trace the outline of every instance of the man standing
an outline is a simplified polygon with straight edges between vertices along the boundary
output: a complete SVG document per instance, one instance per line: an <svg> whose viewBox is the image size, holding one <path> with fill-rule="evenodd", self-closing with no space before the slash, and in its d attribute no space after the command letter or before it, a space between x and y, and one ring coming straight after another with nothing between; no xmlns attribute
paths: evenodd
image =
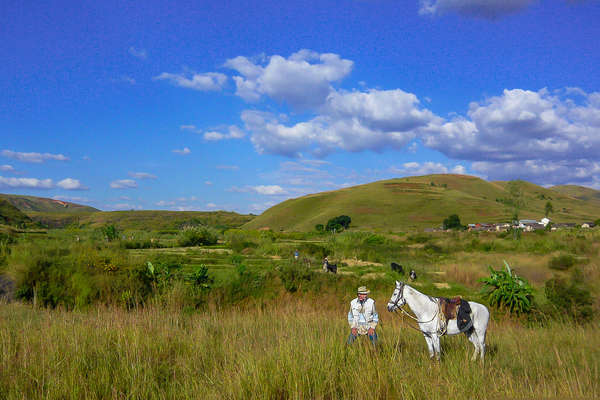
<svg viewBox="0 0 600 400"><path fill-rule="evenodd" d="M347 343L352 344L356 339L358 335L368 335L371 343L376 344L377 342L377 335L375 331L378 323L378 315L375 308L375 300L368 298L369 290L364 286L358 287L358 293L357 298L351 301L350 310L348 314L348 320L351 330Z"/></svg>

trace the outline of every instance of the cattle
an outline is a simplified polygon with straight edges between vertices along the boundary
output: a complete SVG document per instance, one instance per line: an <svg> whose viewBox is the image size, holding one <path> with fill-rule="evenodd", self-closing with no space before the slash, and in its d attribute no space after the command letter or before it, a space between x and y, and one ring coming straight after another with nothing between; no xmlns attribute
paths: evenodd
<svg viewBox="0 0 600 400"><path fill-rule="evenodd" d="M415 271L413 270L411 270L409 276L409 277L411 281L415 281L417 279L417 275Z"/></svg>
<svg viewBox="0 0 600 400"><path fill-rule="evenodd" d="M392 262L391 265L392 272L393 271L400 273L400 274L404 274L403 267L400 265L394 262Z"/></svg>

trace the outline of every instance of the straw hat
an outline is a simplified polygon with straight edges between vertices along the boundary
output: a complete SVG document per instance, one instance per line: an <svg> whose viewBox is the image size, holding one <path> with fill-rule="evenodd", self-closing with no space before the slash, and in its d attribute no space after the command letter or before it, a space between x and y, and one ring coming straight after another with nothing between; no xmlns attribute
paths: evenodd
<svg viewBox="0 0 600 400"><path fill-rule="evenodd" d="M368 294L371 292L365 287L367 286L360 286L358 289L358 294Z"/></svg>

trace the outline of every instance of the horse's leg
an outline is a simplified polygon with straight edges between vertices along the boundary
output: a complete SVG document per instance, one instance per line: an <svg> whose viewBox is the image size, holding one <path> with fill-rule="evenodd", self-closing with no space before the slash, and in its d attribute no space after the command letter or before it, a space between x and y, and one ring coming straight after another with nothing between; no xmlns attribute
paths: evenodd
<svg viewBox="0 0 600 400"><path fill-rule="evenodd" d="M424 334L425 339L428 347L429 355L430 359L433 359L434 355L434 349L432 339L430 335L426 334Z"/></svg>
<svg viewBox="0 0 600 400"><path fill-rule="evenodd" d="M475 331L476 330L472 330L470 334L468 334L468 338L470 342L471 341L474 346L474 350L473 354L471 358L471 361L475 361L477 358L477 356L480 352L479 340L478 336Z"/></svg>
<svg viewBox="0 0 600 400"><path fill-rule="evenodd" d="M438 335L434 334L432 336L432 342L435 354L436 360L439 361L441 357L440 337Z"/></svg>

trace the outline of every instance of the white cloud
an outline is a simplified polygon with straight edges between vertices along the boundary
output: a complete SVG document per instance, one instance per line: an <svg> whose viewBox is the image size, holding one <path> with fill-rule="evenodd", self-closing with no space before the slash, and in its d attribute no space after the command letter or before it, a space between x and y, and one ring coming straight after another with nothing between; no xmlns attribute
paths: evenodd
<svg viewBox="0 0 600 400"><path fill-rule="evenodd" d="M13 166L6 164L4 165L0 165L0 171L9 172L14 172L15 170Z"/></svg>
<svg viewBox="0 0 600 400"><path fill-rule="evenodd" d="M216 204L212 203L208 203L207 202L206 207L210 209L214 209L218 207Z"/></svg>
<svg viewBox="0 0 600 400"><path fill-rule="evenodd" d="M457 165L449 169L447 166L440 163L430 162L424 162L422 163L416 162L403 163L401 168L395 167L390 167L389 171L395 174L406 175L420 175L441 174L445 174L450 172L456 174L466 174L466 168L461 165Z"/></svg>
<svg viewBox="0 0 600 400"><path fill-rule="evenodd" d="M226 139L242 139L245 135L244 131L238 127L234 125L228 127L228 133L223 133L215 131L204 132L204 140L215 141Z"/></svg>
<svg viewBox="0 0 600 400"><path fill-rule="evenodd" d="M265 195L284 195L288 193L283 189L283 188L278 185L260 185L256 186L250 188L258 194Z"/></svg>
<svg viewBox="0 0 600 400"><path fill-rule="evenodd" d="M42 153L28 152L30 153L20 152L16 152L9 150L2 150L2 156L9 158L14 159L25 162L37 163L41 163L48 160L68 161L69 158L61 154Z"/></svg>
<svg viewBox="0 0 600 400"><path fill-rule="evenodd" d="M287 58L278 55L268 56L268 62L264 66L257 64L241 56L226 61L225 66L237 71L240 75L233 77L237 88L236 94L247 101L254 102L266 95L277 101L285 102L295 107L302 108L316 107L322 104L332 89L330 83L342 80L352 71L353 61L342 59L338 54L326 53L321 54L308 50L301 50Z"/></svg>
<svg viewBox="0 0 600 400"><path fill-rule="evenodd" d="M147 60L147 51L144 49L138 49L132 46L128 50L129 54L139 59L145 60L146 58Z"/></svg>
<svg viewBox="0 0 600 400"><path fill-rule="evenodd" d="M199 134L203 132L194 125L181 125L180 128L180 130L186 131L190 131Z"/></svg>
<svg viewBox="0 0 600 400"><path fill-rule="evenodd" d="M144 208L140 205L133 204L129 203L118 203L116 204L111 204L107 205L107 208L113 210L140 210Z"/></svg>
<svg viewBox="0 0 600 400"><path fill-rule="evenodd" d="M152 79L157 80L166 80L176 86L201 91L221 91L227 80L227 76L221 73L210 72L208 73L188 73L176 74L164 72Z"/></svg>
<svg viewBox="0 0 600 400"><path fill-rule="evenodd" d="M154 175L149 173L143 172L129 172L128 175L133 178L136 179L157 179L157 176Z"/></svg>
<svg viewBox="0 0 600 400"><path fill-rule="evenodd" d="M325 104L320 108L321 114L310 120L289 126L285 125L274 115L265 112L245 110L241 116L247 130L252 132L251 140L258 152L284 155L297 158L302 152L307 151L318 157L340 150L354 152L368 150L380 151L387 148L399 149L415 138L419 131L433 124L439 124L441 119L428 110L419 107L419 101L415 95L397 89L395 90L371 90L364 92L332 92L328 97Z"/></svg>
<svg viewBox="0 0 600 400"><path fill-rule="evenodd" d="M54 187L52 179L23 178L15 178L13 177L9 178L0 176L0 187L21 188L44 189L50 189Z"/></svg>
<svg viewBox="0 0 600 400"><path fill-rule="evenodd" d="M120 81L131 84L131 85L135 85L136 84L136 80L133 78L132 77L123 75L122 77L121 75Z"/></svg>
<svg viewBox="0 0 600 400"><path fill-rule="evenodd" d="M80 180L69 178L65 178L57 183L56 186L63 189L68 190L88 190L89 188L81 184Z"/></svg>
<svg viewBox="0 0 600 400"><path fill-rule="evenodd" d="M234 171L239 170L239 166L235 165L218 165L214 168L221 170L227 170Z"/></svg>
<svg viewBox="0 0 600 400"><path fill-rule="evenodd" d="M137 182L133 180L129 179L124 179L120 180L116 180L110 183L110 187L114 189L130 189L137 188Z"/></svg>
<svg viewBox="0 0 600 400"><path fill-rule="evenodd" d="M517 12L531 4L536 0L421 0L419 13L423 15L442 15L450 12L469 17L476 17L488 19L494 19Z"/></svg>
<svg viewBox="0 0 600 400"><path fill-rule="evenodd" d="M451 158L475 161L471 167L494 180L519 177L544 184L555 184L571 182L594 182L600 146L600 94L569 90L558 91L552 94L545 88L536 92L520 89L504 90L501 96L492 97L481 103L472 102L466 117L458 117L438 125L434 124L425 129L422 139L425 146L438 150Z"/></svg>
<svg viewBox="0 0 600 400"><path fill-rule="evenodd" d="M184 149L176 149L171 151L174 153L176 153L182 155L186 155L191 153L191 150L187 147L182 148Z"/></svg>
<svg viewBox="0 0 600 400"><path fill-rule="evenodd" d="M252 203L250 206L250 210L255 213L261 213L267 209L273 206L278 203L271 201L267 201L269 202L259 203Z"/></svg>
<svg viewBox="0 0 600 400"><path fill-rule="evenodd" d="M210 181L205 181L205 183L204 181L205 185L209 185L209 186L214 184Z"/></svg>

